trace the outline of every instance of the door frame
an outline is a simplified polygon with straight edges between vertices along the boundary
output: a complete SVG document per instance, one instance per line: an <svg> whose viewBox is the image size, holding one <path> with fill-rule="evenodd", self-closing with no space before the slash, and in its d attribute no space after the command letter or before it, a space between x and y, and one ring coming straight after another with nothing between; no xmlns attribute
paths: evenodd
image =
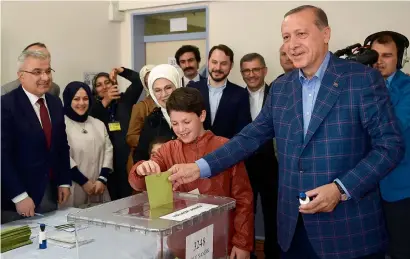
<svg viewBox="0 0 410 259"><path fill-rule="evenodd" d="M178 41L192 40L205 39L206 43L206 51L205 56L207 57L209 50L209 11L208 6L204 5L200 5L193 7L181 8L164 10L140 12L131 14L131 51L132 55L131 60L132 68L137 71L146 64L146 55L145 44L151 42ZM168 34L164 35L144 36L145 30L144 32L145 25L144 16L155 14L170 13L184 11L192 11L194 10L205 10L206 22L206 32L194 33Z"/></svg>

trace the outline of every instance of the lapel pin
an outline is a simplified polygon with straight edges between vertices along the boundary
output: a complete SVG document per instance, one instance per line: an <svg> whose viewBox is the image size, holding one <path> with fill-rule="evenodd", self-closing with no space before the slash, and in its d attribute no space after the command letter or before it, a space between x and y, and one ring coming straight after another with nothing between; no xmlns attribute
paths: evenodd
<svg viewBox="0 0 410 259"><path fill-rule="evenodd" d="M336 82L334 82L333 86L337 88L338 87L338 83Z"/></svg>

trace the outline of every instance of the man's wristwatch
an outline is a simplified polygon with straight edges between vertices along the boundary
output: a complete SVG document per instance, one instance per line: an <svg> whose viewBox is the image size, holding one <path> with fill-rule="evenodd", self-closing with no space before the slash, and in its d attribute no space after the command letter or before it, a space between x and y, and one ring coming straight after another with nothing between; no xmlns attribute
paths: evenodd
<svg viewBox="0 0 410 259"><path fill-rule="evenodd" d="M346 201L348 198L348 197L344 190L337 181L334 181L334 185L335 183L338 189L341 194L340 200L342 201Z"/></svg>

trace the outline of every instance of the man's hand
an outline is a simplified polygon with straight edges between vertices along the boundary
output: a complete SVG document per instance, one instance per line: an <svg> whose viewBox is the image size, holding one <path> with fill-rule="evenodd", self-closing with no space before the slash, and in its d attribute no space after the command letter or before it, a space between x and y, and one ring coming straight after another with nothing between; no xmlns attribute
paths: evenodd
<svg viewBox="0 0 410 259"><path fill-rule="evenodd" d="M70 188L68 187L58 187L58 202L61 206L62 205L67 202L68 199L71 194Z"/></svg>
<svg viewBox="0 0 410 259"><path fill-rule="evenodd" d="M120 92L117 85L114 85L110 87L105 94L105 95L102 101L102 105L103 104L105 108L106 107L114 100L122 98L121 97Z"/></svg>
<svg viewBox="0 0 410 259"><path fill-rule="evenodd" d="M190 163L188 164L177 164L173 166L169 169L172 175L169 178L170 181L173 182L173 188L174 192L180 185L192 182L200 177L200 170L196 163Z"/></svg>
<svg viewBox="0 0 410 259"><path fill-rule="evenodd" d="M158 164L155 162L151 160L148 160L139 165L136 169L136 173L141 176L144 176L159 173L161 172L161 170Z"/></svg>
<svg viewBox="0 0 410 259"><path fill-rule="evenodd" d="M124 68L120 67L116 68L113 68L112 71L111 71L109 76L111 81L115 83L117 83L117 76L118 74L123 72L124 70Z"/></svg>
<svg viewBox="0 0 410 259"><path fill-rule="evenodd" d="M312 199L308 204L301 205L299 208L299 212L307 214L312 214L320 212L332 212L339 202L341 198L341 194L338 188L335 183L330 183L309 191L305 194ZM315 198L312 200L313 196Z"/></svg>
<svg viewBox="0 0 410 259"><path fill-rule="evenodd" d="M230 256L230 259L249 259L250 257L250 253L251 252L240 249L235 246L232 249Z"/></svg>
<svg viewBox="0 0 410 259"><path fill-rule="evenodd" d="M90 195L94 194L95 190L95 184L91 181L90 180L88 181L83 185L82 186L83 190L89 195Z"/></svg>
<svg viewBox="0 0 410 259"><path fill-rule="evenodd" d="M94 183L95 187L95 192L94 194L100 195L98 194L103 194L103 193L105 190L105 184L100 181L97 181Z"/></svg>
<svg viewBox="0 0 410 259"><path fill-rule="evenodd" d="M33 201L29 196L21 201L15 204L17 213L25 217L30 217L34 216L35 210L35 205Z"/></svg>

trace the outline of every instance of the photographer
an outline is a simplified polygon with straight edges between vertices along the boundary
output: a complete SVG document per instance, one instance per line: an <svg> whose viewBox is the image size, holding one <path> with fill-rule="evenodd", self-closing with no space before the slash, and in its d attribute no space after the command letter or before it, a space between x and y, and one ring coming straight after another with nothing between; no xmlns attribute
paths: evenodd
<svg viewBox="0 0 410 259"><path fill-rule="evenodd" d="M410 258L410 249L408 235L410 231L410 152L410 77L400 70L406 61L406 53L405 49L409 47L409 42L407 38L399 33L388 31L374 33L366 39L365 44L370 43L371 49L377 51L379 55L378 61L372 66L380 71L385 80L395 112L396 117L398 118L403 137L407 148L403 159L400 164L387 175L380 183L380 188L383 200L383 208L385 215L390 240L389 245L389 254L392 259L406 259Z"/></svg>
<svg viewBox="0 0 410 259"><path fill-rule="evenodd" d="M123 198L132 194L132 190L128 182L128 173L126 167L128 157L130 150L126 142L126 136L128 129L132 106L137 102L139 97L142 92L143 88L138 72L136 72L122 67L113 69L110 74L103 72L96 75L92 82L93 88L93 92L96 102L91 106L90 115L104 122L114 149L114 162L113 160L114 169L108 180L108 189L112 200ZM116 81L117 74L129 80L131 84L124 93L120 93Z"/></svg>

